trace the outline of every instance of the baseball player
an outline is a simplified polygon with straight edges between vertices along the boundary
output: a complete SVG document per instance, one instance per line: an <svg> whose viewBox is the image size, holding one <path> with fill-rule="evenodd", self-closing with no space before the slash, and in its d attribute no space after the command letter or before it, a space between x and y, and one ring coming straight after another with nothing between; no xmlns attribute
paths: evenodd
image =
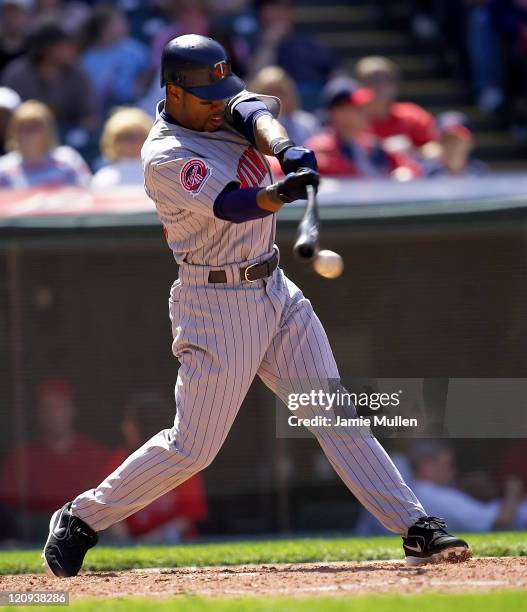
<svg viewBox="0 0 527 612"><path fill-rule="evenodd" d="M305 389L306 380L313 389L327 389L339 382L339 372L322 325L302 292L278 267L278 249L274 246L276 214L284 204L306 197L306 185L317 187L319 179L314 152L294 144L278 121L279 100L246 92L242 81L232 73L226 51L216 41L202 36L184 35L167 42L162 56L161 83L166 89L165 100L158 103L155 122L142 150L146 193L154 200L167 242L179 266L179 276L170 290L169 311L173 336L172 349L180 364L175 390L176 415L173 426L159 432L133 453L97 487L86 491L53 513L43 555L45 568L55 576L68 577L78 574L87 550L97 544L97 533L129 516L209 465L220 450L255 375L286 402L288 390ZM328 427L311 428L332 466L355 496L389 530L401 534L408 563L466 559L470 554L467 543L448 534L443 520L428 515L369 429L358 431ZM264 155L274 155L279 161L286 178L274 181ZM320 406L304 406L295 414L309 419L321 413Z"/></svg>

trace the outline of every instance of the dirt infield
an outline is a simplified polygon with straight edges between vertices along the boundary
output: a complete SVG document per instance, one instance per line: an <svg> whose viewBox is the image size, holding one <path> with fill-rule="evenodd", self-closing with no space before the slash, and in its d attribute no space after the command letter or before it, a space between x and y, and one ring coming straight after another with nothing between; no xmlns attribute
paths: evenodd
<svg viewBox="0 0 527 612"><path fill-rule="evenodd" d="M0 576L0 590L32 591L53 590L68 590L72 601L87 597L105 598L131 596L164 597L176 595L198 595L218 597L263 596L317 596L383 593L400 593L409 594L430 591L450 592L487 591L499 589L527 589L527 558L486 558L471 560L462 564L443 564L410 569L401 561L349 563L323 563L191 568L176 568L106 572L87 572L70 579L56 579L40 574Z"/></svg>

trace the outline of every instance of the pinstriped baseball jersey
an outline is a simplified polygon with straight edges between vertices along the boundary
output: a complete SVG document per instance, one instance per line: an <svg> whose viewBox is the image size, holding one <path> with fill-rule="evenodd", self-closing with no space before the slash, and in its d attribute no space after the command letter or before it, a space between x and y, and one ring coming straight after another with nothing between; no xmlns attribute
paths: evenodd
<svg viewBox="0 0 527 612"><path fill-rule="evenodd" d="M327 336L310 303L279 267L269 276L251 283L240 278L240 263L247 265L271 256L275 229L274 214L261 220L234 224L213 217L214 199L232 180L244 187L269 184L271 175L263 157L242 137L226 127L213 133L194 132L167 121L158 113L156 121L143 149L146 190L155 202L168 241L179 264L179 278L172 286L169 307L173 336L172 350L180 363L175 390L176 413L173 426L156 433L95 488L82 493L72 502L71 511L98 532L130 515L209 465L221 448L255 375L286 403L288 387L306 392L303 381L312 381L313 389L325 389L330 381L339 381L339 374ZM332 466L356 497L390 530L403 534L425 511L401 477L385 451L369 431L357 435L331 427L312 429ZM209 283L210 270L221 265L226 283ZM321 407L309 406L302 410L305 417L319 416Z"/></svg>
<svg viewBox="0 0 527 612"><path fill-rule="evenodd" d="M229 183L236 182L242 187L269 186L273 181L271 171L264 156L253 148L245 138L226 126L215 132L197 132L169 122L160 113L165 102L159 102L155 122L142 150L146 192L156 205L158 216L163 225L166 239L178 263L219 266L226 264L245 261L271 251L275 235L275 215L239 224L224 221L214 216L213 205L217 196Z"/></svg>

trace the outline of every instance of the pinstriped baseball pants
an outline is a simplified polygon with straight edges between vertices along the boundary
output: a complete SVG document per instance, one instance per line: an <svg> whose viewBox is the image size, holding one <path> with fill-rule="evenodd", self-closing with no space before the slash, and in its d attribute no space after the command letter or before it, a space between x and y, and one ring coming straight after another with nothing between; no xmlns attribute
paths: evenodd
<svg viewBox="0 0 527 612"><path fill-rule="evenodd" d="M132 454L98 486L81 494L73 501L72 512L98 532L134 513L210 464L222 446L254 377L258 375L268 387L281 397L284 393L281 381L309 380L326 389L329 380L339 379L339 374L326 334L310 303L278 267L270 278L250 283L240 283L238 266L227 267L227 283L207 284L208 267L182 265L179 279L172 286L169 306L173 337L173 354L181 361L175 389L176 414L173 426L158 433ZM403 534L425 511L404 481L383 448L368 430L361 435L352 435L337 428L318 428L312 430L331 464L347 486L365 507L389 530ZM321 408L305 407L295 414L312 418Z"/></svg>

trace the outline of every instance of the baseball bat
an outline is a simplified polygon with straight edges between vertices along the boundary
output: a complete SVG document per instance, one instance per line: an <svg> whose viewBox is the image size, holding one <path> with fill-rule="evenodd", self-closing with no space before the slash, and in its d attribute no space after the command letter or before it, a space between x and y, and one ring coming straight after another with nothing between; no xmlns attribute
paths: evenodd
<svg viewBox="0 0 527 612"><path fill-rule="evenodd" d="M312 260L318 250L319 234L319 228L320 224L315 186L309 185L306 187L307 195L307 202L305 211L302 219L298 227L296 241L293 248L294 254L300 259L306 261Z"/></svg>

